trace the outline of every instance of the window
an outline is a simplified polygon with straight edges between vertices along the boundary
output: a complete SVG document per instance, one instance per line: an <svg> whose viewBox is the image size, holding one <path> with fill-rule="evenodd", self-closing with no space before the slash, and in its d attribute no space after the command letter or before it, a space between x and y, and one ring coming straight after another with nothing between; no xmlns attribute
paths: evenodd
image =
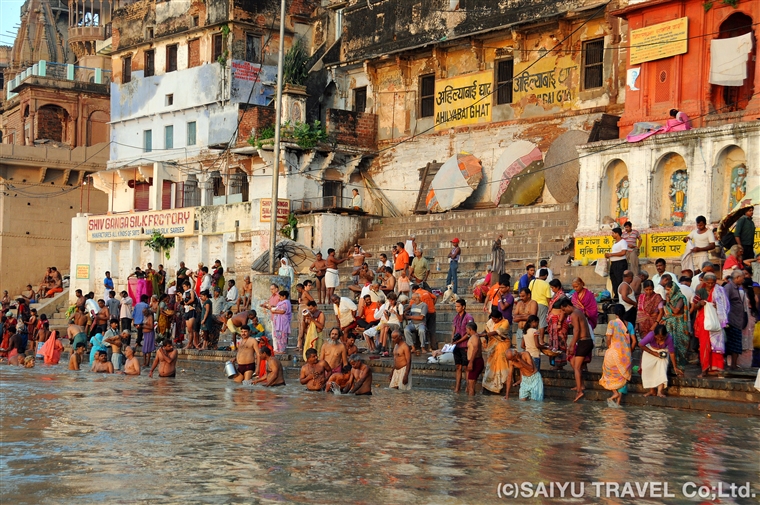
<svg viewBox="0 0 760 505"><path fill-rule="evenodd" d="M165 149L173 149L173 125L168 125L166 126L165 127Z"/></svg>
<svg viewBox="0 0 760 505"><path fill-rule="evenodd" d="M144 131L143 140L144 152L148 153L152 151L152 130L146 130Z"/></svg>
<svg viewBox="0 0 760 505"><path fill-rule="evenodd" d="M165 96L165 104L166 106L170 106L173 105L173 94L168 94L166 95Z"/></svg>
<svg viewBox="0 0 760 505"><path fill-rule="evenodd" d="M191 146L196 145L196 122L187 122L187 141L186 145Z"/></svg>
<svg viewBox="0 0 760 505"><path fill-rule="evenodd" d="M583 69L583 89L590 89L602 87L603 81L604 39L600 39L591 41L584 42L583 47L584 58Z"/></svg>
<svg viewBox="0 0 760 505"><path fill-rule="evenodd" d="M193 39L188 42L188 68L199 66L201 64L200 59L200 39Z"/></svg>
<svg viewBox="0 0 760 505"><path fill-rule="evenodd" d="M366 111L367 90L366 86L354 89L354 104L353 111L360 113Z"/></svg>
<svg viewBox="0 0 760 505"><path fill-rule="evenodd" d="M260 63L260 48L261 40L259 36L252 34L246 34L246 52L245 61L256 63Z"/></svg>
<svg viewBox="0 0 760 505"><path fill-rule="evenodd" d="M122 83L129 83L131 80L132 60L131 56L128 56L123 59L122 79Z"/></svg>
<svg viewBox="0 0 760 505"><path fill-rule="evenodd" d="M145 52L144 76L147 77L155 75L155 53L152 49Z"/></svg>
<svg viewBox="0 0 760 505"><path fill-rule="evenodd" d="M178 45L176 44L166 46L166 72L172 72L177 70L177 61Z"/></svg>
<svg viewBox="0 0 760 505"><path fill-rule="evenodd" d="M505 60L497 61L496 70L497 99L496 101L497 105L504 104L511 104L513 100L513 74L514 66L512 58Z"/></svg>
<svg viewBox="0 0 760 505"><path fill-rule="evenodd" d="M214 34L212 41L212 63L218 61L223 54L223 34Z"/></svg>
<svg viewBox="0 0 760 505"><path fill-rule="evenodd" d="M154 30L152 27L148 27L146 31L146 38L149 39L153 39L154 37Z"/></svg>
<svg viewBox="0 0 760 505"><path fill-rule="evenodd" d="M199 25L199 16L193 16L192 21L193 19L193 25L194 27L198 27Z"/></svg>
<svg viewBox="0 0 760 505"><path fill-rule="evenodd" d="M433 75L420 76L420 117L432 117L434 114L435 76Z"/></svg>

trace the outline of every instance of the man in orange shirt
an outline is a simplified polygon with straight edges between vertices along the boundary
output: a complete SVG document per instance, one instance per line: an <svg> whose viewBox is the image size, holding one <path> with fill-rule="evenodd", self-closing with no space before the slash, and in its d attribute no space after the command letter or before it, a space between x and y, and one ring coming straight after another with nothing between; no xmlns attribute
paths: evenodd
<svg viewBox="0 0 760 505"><path fill-rule="evenodd" d="M379 309L380 305L378 302L373 302L370 295L366 294L363 298L363 303L360 304L362 308L362 312L357 315L357 326L361 328L362 332L377 325L379 321L375 316L375 312ZM367 343L369 352L374 352L375 348L374 341L371 337L365 336Z"/></svg>
<svg viewBox="0 0 760 505"><path fill-rule="evenodd" d="M403 271L408 274L408 267L410 262L409 253L405 250L403 242L399 242L393 246L394 268L393 276L398 279Z"/></svg>
<svg viewBox="0 0 760 505"><path fill-rule="evenodd" d="M426 327L428 331L431 352L438 349L436 338L436 318L435 305L437 297L430 292L415 284L412 287L412 292L420 295L420 300L428 306L428 312L426 318Z"/></svg>

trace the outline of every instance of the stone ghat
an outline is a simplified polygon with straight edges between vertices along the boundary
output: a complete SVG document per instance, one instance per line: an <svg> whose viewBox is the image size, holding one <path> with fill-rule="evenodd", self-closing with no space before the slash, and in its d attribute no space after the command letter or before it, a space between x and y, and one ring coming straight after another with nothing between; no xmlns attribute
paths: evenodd
<svg viewBox="0 0 760 505"><path fill-rule="evenodd" d="M629 393L624 396L623 407L632 405L658 408L663 407L699 411L735 414L760 417L760 393L754 387L755 371L734 374L725 379L680 378L669 377L668 398L644 397L645 391L641 384L640 376L635 374L628 386ZM455 366L431 364L413 361L412 375L414 388L448 390L453 390L455 375ZM575 385L573 372L569 370L563 371L541 370L546 398L565 400L570 403L576 395L569 389ZM219 362L222 375L221 364L235 356L233 351L201 351L179 349L179 360ZM599 372L590 371L584 374L585 396L581 401L605 401L610 396L610 392L602 388L598 382L601 376ZM369 359L369 364L373 370L374 383L386 388L392 366L392 359ZM292 366L293 354L287 354L280 357L281 362L288 363L285 367L286 376L290 381L297 380L303 357L298 356L298 365ZM595 359L592 365L601 366L601 360ZM513 395L516 402L518 388L514 388Z"/></svg>

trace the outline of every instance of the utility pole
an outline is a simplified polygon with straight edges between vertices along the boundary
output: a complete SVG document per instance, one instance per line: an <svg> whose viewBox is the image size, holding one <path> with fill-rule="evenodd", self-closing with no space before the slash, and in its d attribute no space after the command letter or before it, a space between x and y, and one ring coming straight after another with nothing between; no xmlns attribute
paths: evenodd
<svg viewBox="0 0 760 505"><path fill-rule="evenodd" d="M278 189L278 181L280 165L280 145L281 123L282 100L283 76L284 41L286 6L286 0L281 0L280 15L279 46L277 78L277 89L275 105L275 125L274 148L274 156L272 182L270 233L269 265L271 274L276 273L275 266L275 248L277 241L276 233L277 229Z"/></svg>

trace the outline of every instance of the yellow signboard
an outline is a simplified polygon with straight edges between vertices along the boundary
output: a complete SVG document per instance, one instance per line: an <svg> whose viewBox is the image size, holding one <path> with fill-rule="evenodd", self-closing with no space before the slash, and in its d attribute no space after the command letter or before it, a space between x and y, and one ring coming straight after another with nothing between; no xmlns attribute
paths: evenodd
<svg viewBox="0 0 760 505"><path fill-rule="evenodd" d="M76 267L76 279L89 279L90 275L90 267L89 265L81 264L77 264Z"/></svg>
<svg viewBox="0 0 760 505"><path fill-rule="evenodd" d="M434 99L435 129L439 130L471 124L486 123L491 121L491 116L493 73L488 71L469 74L458 77L436 81Z"/></svg>
<svg viewBox="0 0 760 505"><path fill-rule="evenodd" d="M611 235L601 236L577 237L575 239L575 259L580 260L584 259L593 260L603 258L605 253L610 252L612 246L614 242Z"/></svg>
<svg viewBox="0 0 760 505"><path fill-rule="evenodd" d="M562 107L572 107L577 96L574 92L579 81L578 74L579 70L577 64L570 56L557 58L546 58L536 61L528 61L516 63L513 84L513 102L519 102L524 98L533 95L544 105L554 105Z"/></svg>
<svg viewBox="0 0 760 505"><path fill-rule="evenodd" d="M89 242L120 240L148 240L154 232L159 232L166 237L191 236L194 234L195 215L193 207L167 210L143 212L137 212L119 215L97 215L88 217L87 238Z"/></svg>
<svg viewBox="0 0 760 505"><path fill-rule="evenodd" d="M633 30L630 35L630 64L634 65L645 62L652 61L686 53L688 49L688 17L681 18Z"/></svg>
<svg viewBox="0 0 760 505"><path fill-rule="evenodd" d="M690 233L688 232L669 232L665 233L657 233L647 234L647 250L646 257L651 258L655 258L680 257L685 252L686 244L682 239Z"/></svg>

